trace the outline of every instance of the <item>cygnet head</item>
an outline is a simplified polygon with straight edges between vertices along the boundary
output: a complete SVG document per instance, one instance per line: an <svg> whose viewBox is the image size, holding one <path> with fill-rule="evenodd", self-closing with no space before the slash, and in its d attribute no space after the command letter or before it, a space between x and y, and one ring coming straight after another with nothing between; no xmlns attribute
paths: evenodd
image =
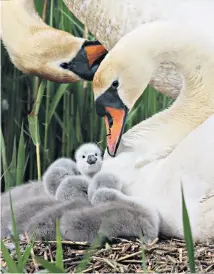
<svg viewBox="0 0 214 274"><path fill-rule="evenodd" d="M47 194L55 195L57 189L60 184L65 177L69 175L69 173L66 169L62 167L58 167L56 166L54 167L51 165L44 174L43 177L43 182L45 190Z"/></svg>
<svg viewBox="0 0 214 274"><path fill-rule="evenodd" d="M69 176L62 181L57 190L55 196L56 200L58 200L62 202L65 201L70 200L74 200L75 198L82 199L88 201L88 186L90 182L90 179L84 176L80 175L75 175L77 176Z"/></svg>
<svg viewBox="0 0 214 274"><path fill-rule="evenodd" d="M77 167L79 171L82 175L87 175L85 176L93 177L96 173L100 171L102 164L102 155L101 150L96 144L92 143L87 143L82 145L76 150L75 156Z"/></svg>

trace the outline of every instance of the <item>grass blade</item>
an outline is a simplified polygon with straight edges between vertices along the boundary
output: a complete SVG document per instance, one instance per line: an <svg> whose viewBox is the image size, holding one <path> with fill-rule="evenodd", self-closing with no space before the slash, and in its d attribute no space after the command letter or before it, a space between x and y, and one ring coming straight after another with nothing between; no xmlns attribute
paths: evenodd
<svg viewBox="0 0 214 274"><path fill-rule="evenodd" d="M6 149L4 139L1 128L0 130L1 134L1 154L3 170L4 174L5 184L5 189L8 190L10 188L12 181L11 175L10 175L7 163L6 153Z"/></svg>
<svg viewBox="0 0 214 274"><path fill-rule="evenodd" d="M62 272L62 270L56 266L54 264L47 261L37 256L35 256L36 261L44 267L44 268L52 273L64 273L66 272Z"/></svg>
<svg viewBox="0 0 214 274"><path fill-rule="evenodd" d="M65 92L69 85L70 84L61 84L56 93L50 106L49 112L48 115L48 125L55 111L58 104Z"/></svg>
<svg viewBox="0 0 214 274"><path fill-rule="evenodd" d="M39 88L37 96L36 101L34 104L34 106L31 112L28 116L29 128L30 134L34 144L35 145L41 144L40 143L39 127L38 120L38 114L39 110L42 100L44 93L44 91L46 86L46 82L47 81L43 80L42 81Z"/></svg>
<svg viewBox="0 0 214 274"><path fill-rule="evenodd" d="M19 236L17 232L17 230L15 218L12 202L11 192L9 190L10 207L11 214L12 220L12 226L13 236L12 236L15 246L16 253L18 260L18 266L19 272L22 272L21 266L21 262L22 258L21 251L19 244Z"/></svg>
<svg viewBox="0 0 214 274"><path fill-rule="evenodd" d="M23 123L22 125L20 137L18 149L17 163L16 180L16 185L21 185L23 183L24 179L24 174L25 156L25 151L24 140L23 127Z"/></svg>
<svg viewBox="0 0 214 274"><path fill-rule="evenodd" d="M17 152L16 141L16 137L14 138L13 149L12 158L11 162L9 166L9 172L11 177L11 181L10 186L11 187L16 185L16 174L17 158Z"/></svg>
<svg viewBox="0 0 214 274"><path fill-rule="evenodd" d="M30 241L25 249L25 250L22 257L21 264L22 269L24 269L28 261L31 254L31 250L32 250L34 243L34 241L33 236L30 240Z"/></svg>
<svg viewBox="0 0 214 274"><path fill-rule="evenodd" d="M194 247L192 235L190 223L188 213L186 206L185 200L184 197L183 188L181 185L182 199L182 208L183 222L184 236L186 244L188 254L189 264L190 269L191 273L196 273L195 268L194 250Z"/></svg>
<svg viewBox="0 0 214 274"><path fill-rule="evenodd" d="M36 116L32 116L32 114L30 114L29 116L28 114L29 129L32 140L35 146L40 144L40 140L39 129L38 117Z"/></svg>
<svg viewBox="0 0 214 274"><path fill-rule="evenodd" d="M1 239L1 249L3 256L4 259L7 265L9 272L10 273L18 273L20 272L17 265L13 259L12 259L8 250L4 244L4 243Z"/></svg>
<svg viewBox="0 0 214 274"><path fill-rule="evenodd" d="M63 256L63 252L61 239L60 228L59 220L57 217L56 222L56 241L57 245L56 254L56 267L58 267L62 272L66 272L64 271Z"/></svg>
<svg viewBox="0 0 214 274"><path fill-rule="evenodd" d="M41 171L40 152L40 138L39 129L38 114L44 92L46 85L46 81L44 80L42 80L41 84L40 84L37 96L37 98L32 111L31 112L28 116L29 128L30 134L34 144L36 147L37 162L37 166L38 180L41 180Z"/></svg>

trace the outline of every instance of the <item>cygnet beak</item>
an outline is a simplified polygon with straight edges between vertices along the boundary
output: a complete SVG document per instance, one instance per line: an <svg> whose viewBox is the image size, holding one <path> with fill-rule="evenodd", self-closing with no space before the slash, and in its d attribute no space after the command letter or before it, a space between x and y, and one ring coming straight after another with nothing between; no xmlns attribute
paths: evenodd
<svg viewBox="0 0 214 274"><path fill-rule="evenodd" d="M96 163L97 159L94 155L89 155L87 159L87 163L91 165Z"/></svg>

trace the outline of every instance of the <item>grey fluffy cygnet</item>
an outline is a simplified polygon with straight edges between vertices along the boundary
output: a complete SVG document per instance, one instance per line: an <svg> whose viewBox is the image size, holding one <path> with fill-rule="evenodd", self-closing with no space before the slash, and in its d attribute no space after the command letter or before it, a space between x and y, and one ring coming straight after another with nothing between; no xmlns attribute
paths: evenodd
<svg viewBox="0 0 214 274"><path fill-rule="evenodd" d="M17 186L13 188L10 189L11 196L14 207L17 203L24 201L22 200L27 199L30 197L33 197L38 196L38 197L42 196L46 196L47 197L46 193L44 191L44 187L42 183L37 181L33 181L23 185ZM1 204L2 210L10 206L9 194L9 190L1 195Z"/></svg>
<svg viewBox="0 0 214 274"><path fill-rule="evenodd" d="M32 218L30 219L25 228L26 231L31 235L34 233L36 239L39 240L55 240L56 238L56 219L58 218L60 222L63 215L67 214L67 212L71 212L74 210L78 210L85 207L89 208L91 205L88 200L83 198L83 199L72 197L75 198L71 201L66 201L63 203L59 203L59 204L52 207L50 207L38 213Z"/></svg>
<svg viewBox="0 0 214 274"><path fill-rule="evenodd" d="M119 191L122 191L122 184L118 177L110 173L100 171L94 176L88 188L88 199L91 201L94 194L98 189L102 188L106 188L115 189Z"/></svg>
<svg viewBox="0 0 214 274"><path fill-rule="evenodd" d="M66 212L62 217L60 223L60 228L63 239L74 241L85 241L92 243L100 233L102 239L111 241L115 238L121 237L122 238L132 238L134 237L139 238L143 235L144 242L148 243L155 239L158 235L159 229L159 220L156 212L151 212L150 209L142 207L130 207L129 205L113 202L99 205L91 208L87 207L77 211Z"/></svg>
<svg viewBox="0 0 214 274"><path fill-rule="evenodd" d="M10 189L12 201L14 205L26 199L43 196L47 197L54 196L56 191L58 187L61 182L66 176L79 174L75 162L68 158L60 158L50 165L43 175L43 182L33 181L26 184L14 187ZM1 195L1 204L2 208L10 206L9 195L9 190Z"/></svg>
<svg viewBox="0 0 214 274"><path fill-rule="evenodd" d="M159 232L159 218L158 213L149 206L144 206L137 202L138 201L122 193L122 185L118 178L111 174L103 173L99 172L93 179L92 183L89 184L88 192L90 201L93 206L92 208L85 208L79 211L68 212L64 214L61 220L61 232L64 238L71 240L81 240L92 242L94 241L98 234L111 241L113 238L122 237L122 238L139 237L143 236L144 242L149 243L157 237Z"/></svg>
<svg viewBox="0 0 214 274"><path fill-rule="evenodd" d="M60 167L66 169L66 171L67 171L69 175L76 175L80 174L77 167L75 162L71 159L69 158L64 157L60 158L54 161L54 162L49 166L53 168L58 167Z"/></svg>
<svg viewBox="0 0 214 274"><path fill-rule="evenodd" d="M144 242L148 243L155 239L158 235L159 231L160 221L158 213L151 204L149 205L142 205L138 199L133 197L128 196L115 189L110 189L105 187L103 188L99 188L94 194L91 200L91 204L97 207L105 205L109 206L113 203L121 206L126 213L126 211L130 212L129 208L132 209L132 213L135 217L135 213L139 216L138 221L136 224L136 229L138 232L138 237L140 237L140 231L143 232ZM127 229L128 237L130 233L128 231L132 226L132 217L126 221L128 225ZM118 212L118 216L120 220L127 218L126 214L119 216ZM119 224L115 223L116 229Z"/></svg>
<svg viewBox="0 0 214 274"><path fill-rule="evenodd" d="M13 205L13 209L16 223L17 231L19 233L24 233L26 227L29 222L29 220L34 217L36 213L43 211L50 207L56 206L59 202L54 200L48 199L48 198L44 196L42 197L31 197L28 199L24 199L22 202L21 200ZM12 229L11 225L12 221L10 205L2 209L1 216L1 236L2 240L4 238L11 233L12 233Z"/></svg>
<svg viewBox="0 0 214 274"><path fill-rule="evenodd" d="M43 176L44 190L45 188L46 193L54 196L61 182L68 176L75 175L79 174L75 162L68 158L60 158L50 165L46 171Z"/></svg>
<svg viewBox="0 0 214 274"><path fill-rule="evenodd" d="M64 201L65 200L71 200L75 198L79 198L83 199L88 200L88 187L90 183L90 181L87 177L79 175L80 176L76 175L77 176L69 176L64 179L59 186L56 192L55 196L56 200Z"/></svg>
<svg viewBox="0 0 214 274"><path fill-rule="evenodd" d="M39 213L32 218L26 227L29 234L31 234L35 231L36 238L40 240L54 240L56 236L56 218L59 218L59 222L61 219L61 217L69 211L78 210L84 207L88 208L92 206L88 199L87 193L89 181L89 179L83 176L79 175L80 176L74 175L76 176L68 176L62 181L57 189L55 196L56 201L60 202L60 204L49 208Z"/></svg>
<svg viewBox="0 0 214 274"><path fill-rule="evenodd" d="M19 233L23 233L26 231L30 234L32 234L36 228L35 235L36 239L40 240L44 239L49 240L55 240L55 234L56 218L60 218L68 210L70 210L83 207L84 206L90 207L91 205L88 199L87 195L88 183L88 179L83 176L69 176L61 182L58 188L54 199L47 197L31 197L28 199L16 204L14 208L14 212L16 220L17 228ZM10 207L6 207L8 208L3 211L2 218L2 236L5 237L10 232L9 227L11 220L10 211Z"/></svg>
<svg viewBox="0 0 214 274"><path fill-rule="evenodd" d="M72 175L73 169L69 169L70 159L59 159L57 164L53 163L44 174L43 179L43 183L39 182L29 184L20 188L20 191L14 189L15 195L11 195L14 197L19 197L20 199L13 201L13 205L18 231L19 233L23 233L31 223L32 225L38 223L38 230L37 228L38 235L45 235L44 231L53 230L56 228L51 228L51 224L55 223L55 219L59 216L59 211L62 216L63 210L80 207L86 204L90 206L87 195L87 191L89 182L89 179L82 176ZM9 203L2 209L2 237L5 237L9 232L9 225L11 222L10 208ZM32 194L26 197L27 192L23 191L27 189ZM46 223L47 219L47 225L42 224L42 220ZM67 164L62 167L63 162ZM47 232L47 239L50 233ZM43 219L39 222L40 217ZM47 230L43 227L47 227ZM40 228L42 232L40 234ZM29 231L31 231L29 227Z"/></svg>
<svg viewBox="0 0 214 274"><path fill-rule="evenodd" d="M82 145L76 150L75 154L75 158L77 166L78 169L81 174L86 176L93 177L96 173L100 171L102 164L102 153L100 149L96 144L92 143L87 143Z"/></svg>

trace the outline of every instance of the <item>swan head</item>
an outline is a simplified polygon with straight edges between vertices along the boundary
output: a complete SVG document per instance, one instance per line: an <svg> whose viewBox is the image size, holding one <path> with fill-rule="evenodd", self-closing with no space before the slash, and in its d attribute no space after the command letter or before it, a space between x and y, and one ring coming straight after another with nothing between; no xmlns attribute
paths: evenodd
<svg viewBox="0 0 214 274"><path fill-rule="evenodd" d="M81 174L86 176L93 177L96 173L100 171L102 164L102 153L100 149L96 144L92 143L87 143L82 145L76 150L75 154L76 164L78 169Z"/></svg>
<svg viewBox="0 0 214 274"><path fill-rule="evenodd" d="M67 32L49 26L40 18L35 9L33 0L16 0L12 1L1 1L2 3L1 7L3 10L2 15L1 36L3 43L7 50L11 60L16 67L23 72L29 74L41 76L41 77L55 82L68 83L74 82L80 79L88 80L92 80L100 62L107 52L107 50L97 41L91 41L76 37Z"/></svg>
<svg viewBox="0 0 214 274"><path fill-rule="evenodd" d="M40 29L27 37L23 37L24 43L20 45L18 51L15 46L19 42L7 40L7 36L3 34L3 42L7 50L11 60L16 67L23 72L28 74L37 75L48 80L61 83L70 83L75 82L81 79L89 81L92 81L95 73L100 63L108 51L97 41L91 41L81 38L72 36L72 35L66 32L47 27L42 30ZM11 42L15 45L11 48Z"/></svg>
<svg viewBox="0 0 214 274"><path fill-rule="evenodd" d="M86 80L88 81L92 81L95 73L99 67L100 63L104 58L107 53L107 50L101 45L99 41L91 41L74 37L75 41L81 41L80 45L79 46L76 42L77 48L73 50L72 57L62 62L62 60L59 65L59 71L60 69L65 76L66 73L71 76L68 78L68 82L74 82L80 79ZM65 77L63 77L63 82L65 82ZM74 49L74 44L73 47ZM83 44L82 41L83 40Z"/></svg>
<svg viewBox="0 0 214 274"><path fill-rule="evenodd" d="M95 73L100 63L108 51L97 41L89 41L81 38L75 37L67 33L63 36L57 32L53 34L50 38L46 37L44 40L40 39L44 42L40 44L40 49L30 47L30 56L34 55L35 63L32 59L26 57L26 61L21 60L20 62L12 58L12 60L16 65L20 69L24 72L33 74L38 75L46 79L56 82L64 83L68 83L75 82L81 79L89 81L92 81Z"/></svg>
<svg viewBox="0 0 214 274"><path fill-rule="evenodd" d="M115 156L120 143L127 115L132 108L151 80L154 70L152 59L147 56L146 54L142 56L135 48L128 46L127 41L122 38L114 48L109 52L100 65L94 77L93 83L93 87L95 98L96 111L99 116L104 117L107 131L107 150L110 156L114 157Z"/></svg>

